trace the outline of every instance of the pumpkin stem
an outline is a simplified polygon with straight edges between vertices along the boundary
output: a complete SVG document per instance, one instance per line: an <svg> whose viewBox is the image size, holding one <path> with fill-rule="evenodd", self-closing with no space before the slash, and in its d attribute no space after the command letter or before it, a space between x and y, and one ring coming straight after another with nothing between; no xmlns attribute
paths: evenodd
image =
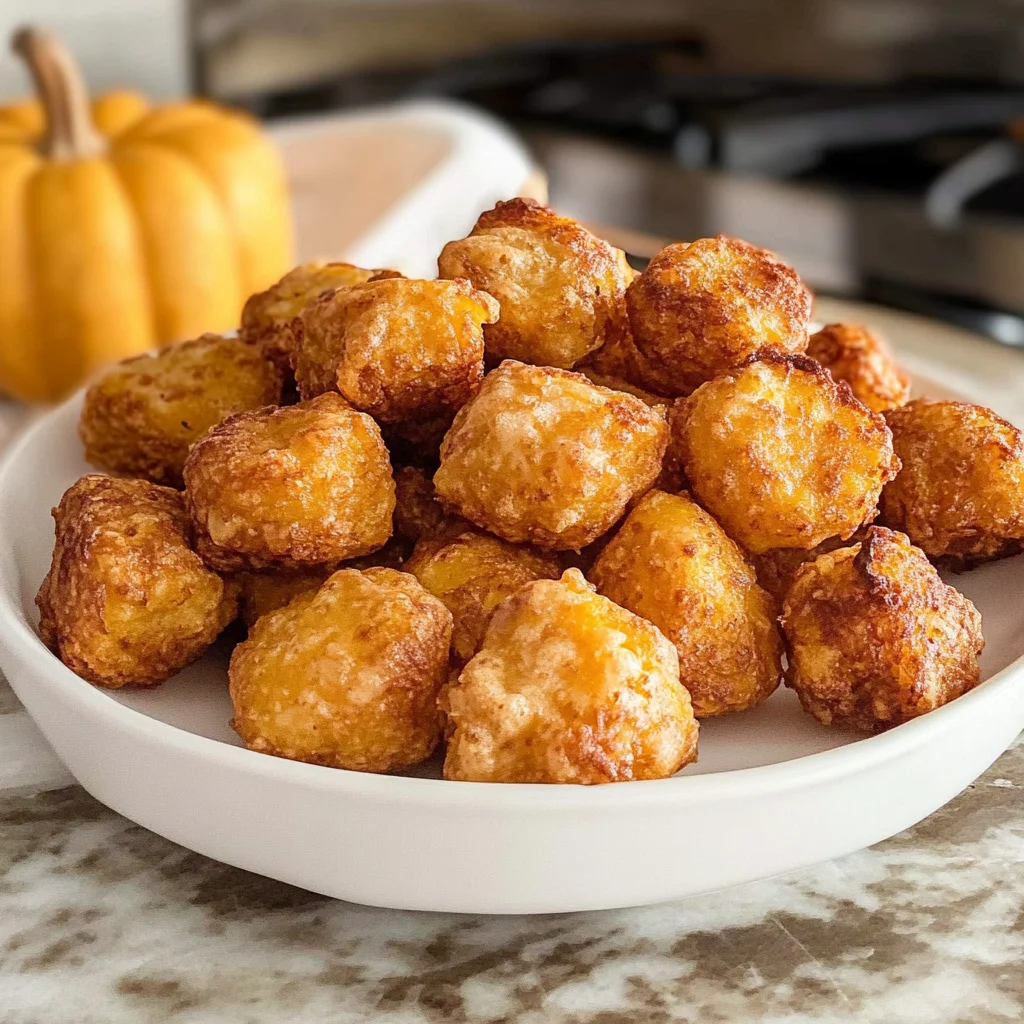
<svg viewBox="0 0 1024 1024"><path fill-rule="evenodd" d="M46 131L42 144L44 154L52 159L65 160L99 155L104 150L104 141L92 124L88 95L78 68L68 51L59 40L37 29L26 27L15 32L11 41L12 50L26 62L44 109Z"/></svg>

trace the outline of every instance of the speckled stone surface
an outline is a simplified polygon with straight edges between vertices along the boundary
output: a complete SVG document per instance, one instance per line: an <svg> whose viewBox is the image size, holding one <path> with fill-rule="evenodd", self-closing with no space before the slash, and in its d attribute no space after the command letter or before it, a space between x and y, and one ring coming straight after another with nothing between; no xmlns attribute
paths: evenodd
<svg viewBox="0 0 1024 1024"><path fill-rule="evenodd" d="M206 860L135 826L74 788L43 794L0 797L0 1020L5 1024L104 1024L369 1021L391 1024L466 1022L613 1024L669 1022L805 1024L856 1021L866 1024L983 1024L1024 1020L1024 741L957 799L916 827L870 850L795 875L673 904L614 912L515 918L433 915L382 911L336 902Z"/></svg>

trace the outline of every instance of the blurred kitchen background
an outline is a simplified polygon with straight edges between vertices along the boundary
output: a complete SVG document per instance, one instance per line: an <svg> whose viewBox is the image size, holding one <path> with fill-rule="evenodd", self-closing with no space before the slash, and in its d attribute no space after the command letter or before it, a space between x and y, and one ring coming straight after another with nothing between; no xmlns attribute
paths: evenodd
<svg viewBox="0 0 1024 1024"><path fill-rule="evenodd" d="M1019 0L374 0L76 0L5 0L0 6L0 30L29 18L61 33L80 60L93 89L129 82L160 98L197 91L271 120L357 108L409 97L449 97L484 108L514 126L547 173L552 205L591 223L663 238L689 238L725 231L780 250L821 293L857 297L940 316L1024 346L1024 3ZM24 91L24 80L9 62L0 76L0 93L10 97Z"/></svg>

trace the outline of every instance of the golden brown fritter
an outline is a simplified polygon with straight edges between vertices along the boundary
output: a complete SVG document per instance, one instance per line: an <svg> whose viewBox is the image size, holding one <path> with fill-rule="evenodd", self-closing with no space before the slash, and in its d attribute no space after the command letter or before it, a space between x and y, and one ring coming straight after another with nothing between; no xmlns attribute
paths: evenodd
<svg viewBox="0 0 1024 1024"><path fill-rule="evenodd" d="M983 648L980 616L969 600L942 581L923 553L902 534L879 527L870 527L863 543L824 554L799 570L785 598L782 622L788 653L787 684L796 690L805 710L822 723L869 732L882 731L937 708L976 686L979 680L978 658Z"/></svg>
<svg viewBox="0 0 1024 1024"><path fill-rule="evenodd" d="M507 361L487 376L474 398L459 412L441 448L441 464L433 480L438 494L447 508L513 543L528 542L553 550L579 549L597 538L618 520L630 499L648 489L660 470L668 434L664 410L647 406L636 397L592 385L582 374Z"/></svg>
<svg viewBox="0 0 1024 1024"><path fill-rule="evenodd" d="M290 370L295 343L293 321L325 292L353 286L376 278L400 276L394 271L364 269L349 263L320 261L303 264L289 271L282 279L265 291L252 295L246 302L241 315L240 337L246 342L260 346L266 355L283 369Z"/></svg>
<svg viewBox="0 0 1024 1024"><path fill-rule="evenodd" d="M679 658L680 680L690 693L695 715L700 718L748 709L762 702L775 691L782 677L782 643L776 624L778 610L773 599L757 583L754 571L739 548L715 521L687 495L671 495L654 489L644 496L616 532L595 563L588 577L602 595L655 624L675 645Z"/></svg>
<svg viewBox="0 0 1024 1024"><path fill-rule="evenodd" d="M443 601L453 616L452 655L457 664L464 665L478 651L494 611L501 602L528 583L544 578L557 579L562 572L556 558L524 546L513 545L472 528L448 531L442 536L420 540L405 567L433 595Z"/></svg>
<svg viewBox="0 0 1024 1024"><path fill-rule="evenodd" d="M629 288L626 297L630 326L637 349L672 389L671 395L687 395L704 382L740 365L755 352L800 353L806 348L812 296L795 271L771 252L738 239L721 236L670 245L657 254Z"/></svg>
<svg viewBox="0 0 1024 1024"><path fill-rule="evenodd" d="M492 297L475 289L468 281L426 281L401 278L369 282L329 294L310 307L301 317L294 363L296 379L301 396L307 399L336 389L356 407L387 423L428 420L450 414L466 401L482 377L484 347L482 325L498 318L498 304Z"/></svg>
<svg viewBox="0 0 1024 1024"><path fill-rule="evenodd" d="M533 364L569 368L606 341L613 322L624 317L623 294L633 275L622 252L590 233L577 222L529 199L513 198L482 214L468 237L448 243L437 260L441 278L465 278L497 299L501 308L500 319L484 328L488 361L492 364L507 358Z"/></svg>
<svg viewBox="0 0 1024 1024"><path fill-rule="evenodd" d="M775 598L780 604L798 569L807 562L813 562L818 556L835 550L841 547L848 547L865 539L868 527L862 527L846 538L835 537L829 538L810 549L784 548L774 548L749 557L755 570L759 585Z"/></svg>
<svg viewBox="0 0 1024 1024"><path fill-rule="evenodd" d="M906 533L931 559L955 569L965 569L976 563L1016 553L1024 547L1024 433L989 409L961 402L920 399L886 413L896 452L903 464L902 472L883 491L881 501L882 524Z"/></svg>
<svg viewBox="0 0 1024 1024"><path fill-rule="evenodd" d="M637 348L627 318L623 318L612 327L604 345L586 357L575 368L581 372L590 371L613 380L621 380L647 393L661 397L671 397L678 394L679 387L671 368L650 362Z"/></svg>
<svg viewBox="0 0 1024 1024"><path fill-rule="evenodd" d="M696 758L698 727L687 691L680 683L675 647L652 624L595 593L578 570L570 569L558 580L542 580L523 587L495 611L482 648L461 673L456 685L446 687L440 703L448 716L449 743L444 768L445 778L465 781L592 784L668 777Z"/></svg>
<svg viewBox="0 0 1024 1024"><path fill-rule="evenodd" d="M79 426L87 460L97 467L177 487L182 485L181 473L190 445L227 416L280 401L282 378L272 363L242 341L208 333L197 340L173 345L158 352L129 359L110 369L86 391Z"/></svg>
<svg viewBox="0 0 1024 1024"><path fill-rule="evenodd" d="M648 406L668 408L671 404L671 400L647 390L622 377L605 375L588 366L580 366L577 371L581 373L592 383L607 389L626 393L638 398Z"/></svg>
<svg viewBox="0 0 1024 1024"><path fill-rule="evenodd" d="M441 733L436 697L447 673L452 618L443 604L425 591L411 575L382 567L361 571L347 569L336 572L321 587L258 619L247 640L235 648L229 667L230 691L234 709L233 727L250 749L286 758L352 770L383 773L416 764L432 754Z"/></svg>
<svg viewBox="0 0 1024 1024"><path fill-rule="evenodd" d="M694 495L733 538L754 554L778 547L809 549L831 536L847 537L874 517L880 488L899 470L899 461L893 454L891 434L883 418L855 399L845 383L835 381L819 364L806 357L763 353L744 367L705 384L673 409L672 424L675 444Z"/></svg>
<svg viewBox="0 0 1024 1024"><path fill-rule="evenodd" d="M806 354L830 370L834 378L848 383L855 397L871 409L878 412L905 405L910 393L910 378L896 363L888 346L881 337L864 325L833 323L826 326L810 337Z"/></svg>
<svg viewBox="0 0 1024 1024"><path fill-rule="evenodd" d="M315 592L336 569L332 567L311 570L302 573L268 570L240 573L235 577L240 589L240 611L243 622L250 630L262 616L283 607L299 595Z"/></svg>
<svg viewBox="0 0 1024 1024"><path fill-rule="evenodd" d="M372 552L386 543L391 533L395 491L388 455L376 423L335 393L293 406L245 413L227 419L193 446L184 469L187 505L196 530L196 548L209 566L225 571L279 567L299 570L330 564Z"/></svg>
<svg viewBox="0 0 1024 1024"><path fill-rule="evenodd" d="M432 537L450 520L436 495L430 474L418 467L406 466L395 470L396 502L393 518L393 532L395 537L413 544L425 537Z"/></svg>
<svg viewBox="0 0 1024 1024"><path fill-rule="evenodd" d="M261 616L284 606L297 596L315 591L335 572L343 568L363 570L377 567L400 569L411 550L411 545L393 537L382 547L371 553L338 564L301 571L272 569L239 573L233 578L239 588L241 618L247 627L251 628Z"/></svg>
<svg viewBox="0 0 1024 1024"><path fill-rule="evenodd" d="M53 512L56 528L51 567L37 594L42 639L67 666L88 681L104 687L150 686L164 681L201 655L237 612L237 590L205 567L189 545L189 524L180 492L141 480L118 479L92 474L83 477L68 489Z"/></svg>

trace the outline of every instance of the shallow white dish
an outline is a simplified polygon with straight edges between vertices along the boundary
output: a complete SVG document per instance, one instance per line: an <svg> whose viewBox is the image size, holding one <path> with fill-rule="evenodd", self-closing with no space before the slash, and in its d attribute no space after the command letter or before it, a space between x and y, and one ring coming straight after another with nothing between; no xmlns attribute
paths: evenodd
<svg viewBox="0 0 1024 1024"><path fill-rule="evenodd" d="M500 786L439 781L429 765L416 778L373 776L285 761L242 749L227 723L226 648L217 650L157 690L118 694L101 691L79 679L44 648L34 632L36 589L48 566L52 542L50 508L77 477L88 470L75 432L80 396L35 423L7 452L0 467L0 665L44 735L83 787L111 808L177 843L221 861L332 896L395 908L508 913L598 909L662 901L773 875L860 849L908 827L951 799L991 764L1024 726L1024 556L997 562L955 579L982 611L987 644L982 663L984 685L942 709L882 735L865 739L825 729L801 712L793 694L782 688L759 710L703 724L699 762L671 780L592 787Z"/></svg>

